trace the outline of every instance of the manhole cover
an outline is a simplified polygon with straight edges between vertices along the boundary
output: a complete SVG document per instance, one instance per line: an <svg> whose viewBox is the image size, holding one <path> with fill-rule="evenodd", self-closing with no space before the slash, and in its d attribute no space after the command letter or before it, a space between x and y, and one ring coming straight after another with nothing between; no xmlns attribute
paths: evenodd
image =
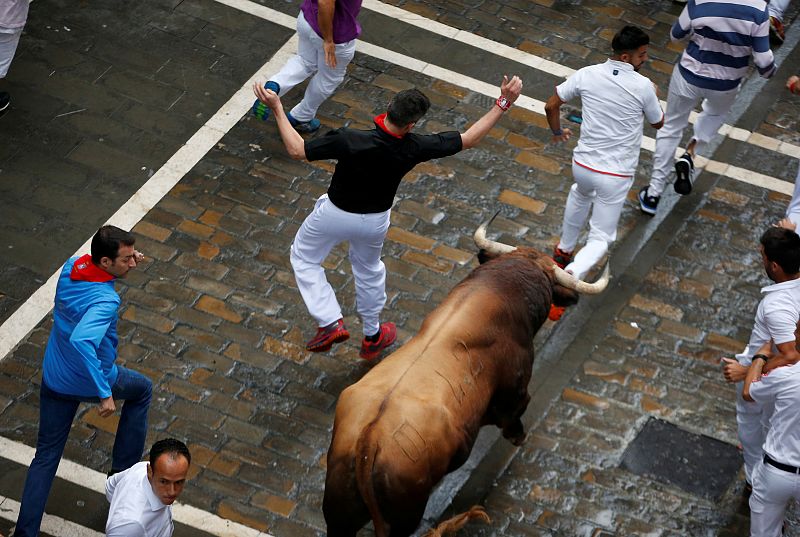
<svg viewBox="0 0 800 537"><path fill-rule="evenodd" d="M688 492L712 500L718 500L736 477L742 464L741 454L735 446L707 436L690 433L662 420L650 418L638 435L628 447L623 455L621 467L633 473L645 476L674 485Z"/></svg>

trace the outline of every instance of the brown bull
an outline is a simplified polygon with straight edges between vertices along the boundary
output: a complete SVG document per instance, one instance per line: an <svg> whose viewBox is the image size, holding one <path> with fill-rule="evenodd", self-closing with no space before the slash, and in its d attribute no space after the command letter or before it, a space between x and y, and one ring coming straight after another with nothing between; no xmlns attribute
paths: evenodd
<svg viewBox="0 0 800 537"><path fill-rule="evenodd" d="M600 293L608 281L608 270L596 284L581 283L557 267L549 257L528 247L517 249L485 239L486 223L477 230L475 239L488 261L466 277L424 321L418 334L342 393L337 404L332 441L329 449L323 509L330 537L354 536L371 518L377 537L409 536L420 524L430 492L443 477L466 462L481 426L495 424L511 442L518 446L525 438L521 417L530 399L527 390L532 370L534 336L547 317L551 303L558 305L575 304L578 292Z"/></svg>

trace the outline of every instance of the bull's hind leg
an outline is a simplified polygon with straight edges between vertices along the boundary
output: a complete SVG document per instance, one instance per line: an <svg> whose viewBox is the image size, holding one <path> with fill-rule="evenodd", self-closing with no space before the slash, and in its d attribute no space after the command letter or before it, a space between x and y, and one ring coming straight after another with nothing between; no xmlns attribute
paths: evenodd
<svg viewBox="0 0 800 537"><path fill-rule="evenodd" d="M329 462L329 466L323 500L323 514L326 521L328 537L355 537L357 533L370 519L369 513L357 489L353 471L344 463Z"/></svg>
<svg viewBox="0 0 800 537"><path fill-rule="evenodd" d="M386 510L384 508L386 521L390 528L389 537L407 537L413 534L419 526L423 518L427 501L427 494L423 493L411 501L407 498L386 505L391 505Z"/></svg>

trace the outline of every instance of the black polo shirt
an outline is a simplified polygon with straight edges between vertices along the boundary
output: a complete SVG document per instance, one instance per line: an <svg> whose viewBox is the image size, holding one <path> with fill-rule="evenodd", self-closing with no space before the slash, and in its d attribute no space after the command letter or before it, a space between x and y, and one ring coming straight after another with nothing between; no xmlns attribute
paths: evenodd
<svg viewBox="0 0 800 537"><path fill-rule="evenodd" d="M384 130L379 124L380 116L373 131L342 128L331 131L325 135L305 143L306 160L336 159L337 163L328 192L330 200L339 208L345 211L359 214L382 212L391 208L400 180L418 163L458 153L462 148L461 134L456 131L427 135L407 134L401 138L396 137Z"/></svg>

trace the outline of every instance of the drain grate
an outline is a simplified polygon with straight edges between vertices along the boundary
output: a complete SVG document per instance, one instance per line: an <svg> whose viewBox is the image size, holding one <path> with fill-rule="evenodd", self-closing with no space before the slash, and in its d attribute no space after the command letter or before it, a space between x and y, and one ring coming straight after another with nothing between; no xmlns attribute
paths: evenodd
<svg viewBox="0 0 800 537"><path fill-rule="evenodd" d="M652 478L662 482L674 485L690 493L712 500L719 500L737 475L742 464L741 454L735 446L707 436L687 432L668 422L651 417L637 436L628 447L623 455L621 467L635 474Z"/></svg>

